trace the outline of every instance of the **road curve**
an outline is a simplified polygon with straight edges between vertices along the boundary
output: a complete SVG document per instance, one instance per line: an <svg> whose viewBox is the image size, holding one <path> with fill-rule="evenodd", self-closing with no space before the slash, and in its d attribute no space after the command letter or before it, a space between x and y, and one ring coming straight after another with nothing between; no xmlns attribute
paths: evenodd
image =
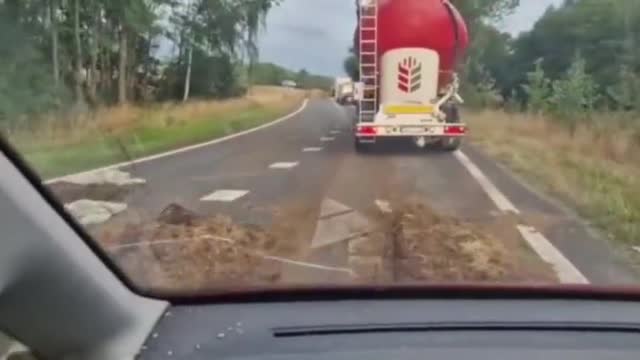
<svg viewBox="0 0 640 360"><path fill-rule="evenodd" d="M274 125L226 141L120 168L136 177L146 179L146 185L130 193L126 200L130 210L141 216L154 217L169 204L176 203L204 214L222 213L232 216L236 222L248 224L269 224L279 215L285 214L288 223L296 230L295 238L304 244L305 260L340 270L349 261L347 243L340 241L335 225L322 227L322 223L335 215L322 213L334 211L336 216L345 218L350 213L359 214L344 220L355 227L381 208L381 204L396 203L404 198L420 198L439 213L469 222L486 225L497 235L537 248L535 253L551 263L562 281L562 273L568 278L596 284L615 285L637 283L635 274L616 254L615 249L586 226L573 214L554 201L538 194L472 146L465 146L462 154L477 169L475 174L458 154L414 149L410 146L395 145L383 147L371 154L359 155L353 151L350 110L325 99L313 99L300 113ZM544 240L526 239L518 225L533 229ZM495 197L503 197L518 213L505 212ZM290 272L290 279L294 281L301 277L314 277L298 270ZM316 241L330 245L314 248ZM324 280L332 281L331 275L322 275Z"/></svg>

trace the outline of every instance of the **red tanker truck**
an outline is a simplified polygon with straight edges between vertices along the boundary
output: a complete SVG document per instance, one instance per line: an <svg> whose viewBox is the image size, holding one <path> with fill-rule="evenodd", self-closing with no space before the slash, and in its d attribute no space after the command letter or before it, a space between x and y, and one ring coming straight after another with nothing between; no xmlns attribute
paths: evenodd
<svg viewBox="0 0 640 360"><path fill-rule="evenodd" d="M468 45L469 39L466 24L457 9L447 0L357 0L358 14L358 25L354 37L354 45L360 64L360 79L363 89L357 108L357 122L355 126L355 145L358 152L367 149L378 141L387 138L409 138L422 148L431 143L436 143L448 150L457 149L466 133L466 126L460 121L456 104L463 102L458 93L459 84L455 69Z"/></svg>

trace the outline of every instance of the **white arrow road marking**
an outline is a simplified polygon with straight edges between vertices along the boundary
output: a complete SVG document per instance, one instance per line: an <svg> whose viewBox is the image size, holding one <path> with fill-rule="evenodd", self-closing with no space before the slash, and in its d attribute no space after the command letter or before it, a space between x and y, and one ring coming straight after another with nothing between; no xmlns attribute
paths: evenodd
<svg viewBox="0 0 640 360"><path fill-rule="evenodd" d="M272 164L268 167L271 169L290 169L295 167L300 163L298 162L277 162Z"/></svg>
<svg viewBox="0 0 640 360"><path fill-rule="evenodd" d="M564 283L579 284L589 284L588 280L557 248L541 233L532 227L522 225L518 225L517 228L521 235L528 244L538 255L542 259L551 265L560 282ZM514 205L485 175L462 151L457 151L453 154L469 172L494 203L498 209L504 212L512 212L517 214L521 213Z"/></svg>
<svg viewBox="0 0 640 360"><path fill-rule="evenodd" d="M250 192L247 190L218 190L210 194L201 198L201 201L209 201L228 202L232 202L248 194Z"/></svg>
<svg viewBox="0 0 640 360"><path fill-rule="evenodd" d="M323 200L321 204L320 214L320 218L330 217L337 214L346 212L353 211L353 209L337 201L328 198Z"/></svg>
<svg viewBox="0 0 640 360"><path fill-rule="evenodd" d="M352 239L363 235L370 230L370 224L367 218L347 206L332 199L324 199L321 205L320 217L318 221L311 245L313 249Z"/></svg>
<svg viewBox="0 0 640 360"><path fill-rule="evenodd" d="M308 148L303 148L302 152L319 152L323 150L323 148L321 147L306 147Z"/></svg>

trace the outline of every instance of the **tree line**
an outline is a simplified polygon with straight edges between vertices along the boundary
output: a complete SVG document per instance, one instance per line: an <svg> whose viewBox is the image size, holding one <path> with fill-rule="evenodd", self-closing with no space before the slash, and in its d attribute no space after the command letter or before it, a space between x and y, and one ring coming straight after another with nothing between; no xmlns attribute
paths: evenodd
<svg viewBox="0 0 640 360"><path fill-rule="evenodd" d="M507 104L510 108L549 113L567 121L573 126L572 119L584 118L597 111L640 112L640 47L640 6L636 0L566 0L561 6L548 8L531 30L514 37L498 30L497 25L483 24L474 35L477 48L464 68L471 87L466 90L473 101L482 105L498 100Z"/></svg>
<svg viewBox="0 0 640 360"><path fill-rule="evenodd" d="M594 112L608 110L630 113L640 112L640 29L640 6L637 0L565 0L559 7L550 6L532 29L516 36L511 35L501 26L501 20L519 6L520 0L480 1L452 0L467 22L472 42L458 69L462 79L462 94L470 106L506 106L510 109L548 113L571 123L572 119L583 118ZM358 70L357 60L351 51L344 64L346 72L356 79Z"/></svg>
<svg viewBox="0 0 640 360"><path fill-rule="evenodd" d="M0 0L0 121L12 120L21 116L69 107L87 108L94 106L125 103L131 101L185 100L192 96L209 97L231 96L243 92L242 79L248 77L258 57L256 41L258 32L264 25L266 14L281 0Z"/></svg>

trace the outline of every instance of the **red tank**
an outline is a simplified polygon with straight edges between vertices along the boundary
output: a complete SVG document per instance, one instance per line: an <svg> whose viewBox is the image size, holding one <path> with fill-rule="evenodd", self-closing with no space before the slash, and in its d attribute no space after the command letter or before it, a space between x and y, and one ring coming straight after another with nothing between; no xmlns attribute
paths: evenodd
<svg viewBox="0 0 640 360"><path fill-rule="evenodd" d="M379 3L378 8L377 47L379 56L384 55L387 51L400 48L415 47L432 49L439 54L441 75L439 82L440 89L450 82L451 74L460 58L468 46L469 38L467 27L462 17L455 7L444 0L377 0ZM356 43L353 49L359 49L358 38L359 31L356 29Z"/></svg>

